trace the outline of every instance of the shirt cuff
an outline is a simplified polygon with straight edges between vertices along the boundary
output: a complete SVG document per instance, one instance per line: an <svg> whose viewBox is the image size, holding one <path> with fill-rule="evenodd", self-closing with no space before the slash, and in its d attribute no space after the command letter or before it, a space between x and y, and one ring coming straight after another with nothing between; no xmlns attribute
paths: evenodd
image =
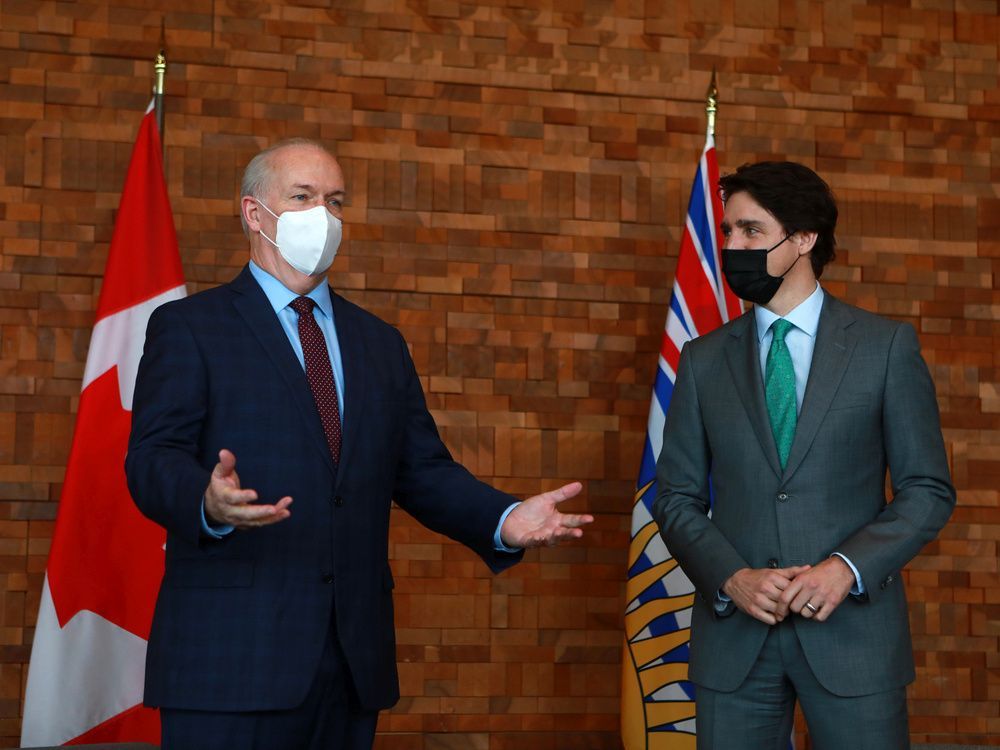
<svg viewBox="0 0 1000 750"><path fill-rule="evenodd" d="M855 584L851 589L849 593L854 596L858 596L865 593L865 588L859 572L855 565L844 555L838 552L833 552L831 556L836 556L840 558L848 565L855 577Z"/></svg>
<svg viewBox="0 0 1000 750"><path fill-rule="evenodd" d="M509 515L521 502L515 502L510 505L502 514L500 518L493 537L493 544L496 551L511 553L519 552L522 548L515 548L509 547L503 543L501 536L501 530L504 523Z"/></svg>
<svg viewBox="0 0 1000 750"><path fill-rule="evenodd" d="M234 527L230 525L222 525L214 526L210 525L205 514L204 497L201 506L201 521L202 531L207 535L216 539L221 539L233 531Z"/></svg>
<svg viewBox="0 0 1000 750"><path fill-rule="evenodd" d="M727 596L721 589L716 592L713 607L718 614L721 614L725 612L732 601L731 597Z"/></svg>

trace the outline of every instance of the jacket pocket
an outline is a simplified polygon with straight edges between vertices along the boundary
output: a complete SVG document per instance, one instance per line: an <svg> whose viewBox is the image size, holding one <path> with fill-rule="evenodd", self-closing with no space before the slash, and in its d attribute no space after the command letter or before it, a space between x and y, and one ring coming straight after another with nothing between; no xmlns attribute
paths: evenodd
<svg viewBox="0 0 1000 750"><path fill-rule="evenodd" d="M871 394L866 392L847 393L834 399L829 408L830 411L846 409L868 407L871 403Z"/></svg>

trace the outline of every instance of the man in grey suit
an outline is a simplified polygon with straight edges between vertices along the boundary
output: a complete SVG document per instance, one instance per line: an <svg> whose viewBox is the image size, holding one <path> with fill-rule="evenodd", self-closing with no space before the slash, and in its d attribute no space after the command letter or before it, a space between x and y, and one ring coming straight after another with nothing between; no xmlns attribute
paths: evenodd
<svg viewBox="0 0 1000 750"><path fill-rule="evenodd" d="M698 749L757 750L787 748L796 700L800 702L816 750L909 748L905 686L915 678L905 598L899 572L945 524L955 504L932 383L912 326L863 312L828 295L817 281L834 254L837 208L828 185L809 168L787 161L746 165L719 181L725 200L723 269L733 291L756 306L740 318L685 345L681 356L657 469L659 493L653 509L667 546L695 586L689 674L696 687ZM891 477L891 503L885 493L887 470Z"/></svg>

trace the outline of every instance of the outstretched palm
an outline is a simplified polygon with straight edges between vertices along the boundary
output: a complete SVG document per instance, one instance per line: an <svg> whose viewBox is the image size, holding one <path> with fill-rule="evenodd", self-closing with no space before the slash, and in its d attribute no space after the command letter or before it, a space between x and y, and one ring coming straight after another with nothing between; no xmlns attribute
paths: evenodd
<svg viewBox="0 0 1000 750"><path fill-rule="evenodd" d="M557 508L558 504L577 495L583 487L579 482L573 482L555 490L531 497L518 505L506 518L501 530L501 540L509 547L527 548L547 545L551 546L561 541L583 537L583 532L581 527L593 521L593 516L586 514L562 514Z"/></svg>

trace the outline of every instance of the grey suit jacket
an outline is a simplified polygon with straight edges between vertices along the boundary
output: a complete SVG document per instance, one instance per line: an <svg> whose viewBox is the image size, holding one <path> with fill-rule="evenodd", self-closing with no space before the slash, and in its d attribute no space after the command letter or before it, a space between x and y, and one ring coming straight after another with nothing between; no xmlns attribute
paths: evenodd
<svg viewBox="0 0 1000 750"><path fill-rule="evenodd" d="M715 593L737 569L817 564L837 550L854 562L867 589L865 596L847 598L824 624L793 615L794 626L810 667L825 688L840 696L856 696L893 689L913 681L914 671L905 596L899 572L945 524L955 504L933 386L912 326L878 317L825 295L810 374L787 467L782 472L767 415L753 311L686 345L682 352L657 467L658 495L652 510L668 548L696 588L692 625L689 675L694 683L727 692L741 685L760 652L769 626L737 610L720 617L713 607ZM892 502L886 501L886 470L892 475Z"/></svg>

